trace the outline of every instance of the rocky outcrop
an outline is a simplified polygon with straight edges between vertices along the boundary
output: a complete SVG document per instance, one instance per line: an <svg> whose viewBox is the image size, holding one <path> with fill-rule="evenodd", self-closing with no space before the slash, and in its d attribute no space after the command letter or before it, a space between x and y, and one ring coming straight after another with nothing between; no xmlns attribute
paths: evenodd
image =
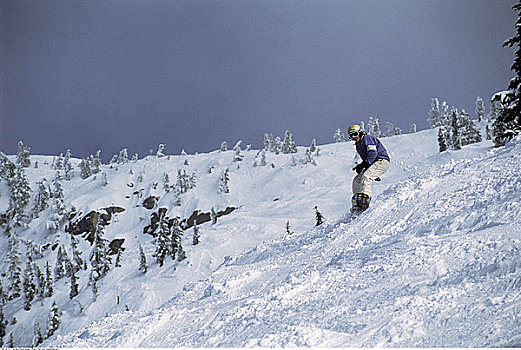
<svg viewBox="0 0 521 350"><path fill-rule="evenodd" d="M155 196L151 196L147 198L143 201L143 207L147 208L145 209L151 210L155 207L157 202L159 198Z"/></svg>
<svg viewBox="0 0 521 350"><path fill-rule="evenodd" d="M87 214L83 216L81 212L76 214L70 221L69 225L66 226L65 231L73 235L83 235L83 237L92 244L94 240L94 235L97 225L107 226L109 224L113 214L122 212L126 209L119 207L114 206L96 210L92 210Z"/></svg>

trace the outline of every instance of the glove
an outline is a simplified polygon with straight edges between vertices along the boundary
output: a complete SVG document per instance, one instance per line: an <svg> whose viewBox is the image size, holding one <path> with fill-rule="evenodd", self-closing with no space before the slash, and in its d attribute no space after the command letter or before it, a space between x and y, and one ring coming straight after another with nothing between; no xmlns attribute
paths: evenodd
<svg viewBox="0 0 521 350"><path fill-rule="evenodd" d="M357 174L360 174L362 172L370 166L367 162L364 161L354 167L353 170L357 172Z"/></svg>

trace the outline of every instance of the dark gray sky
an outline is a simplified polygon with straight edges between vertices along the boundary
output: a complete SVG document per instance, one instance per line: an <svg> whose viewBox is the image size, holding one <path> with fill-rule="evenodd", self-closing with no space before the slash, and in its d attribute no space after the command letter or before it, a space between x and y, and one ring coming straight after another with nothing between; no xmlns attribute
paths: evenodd
<svg viewBox="0 0 521 350"><path fill-rule="evenodd" d="M15 153L18 139L30 146L33 154L56 155L70 148L74 157L84 157L101 149L105 159L125 148L143 157L160 143L166 143L166 154L205 152L218 149L223 139L232 145L239 139L259 149L266 131L282 137L289 127L298 145L308 145L314 137L319 144L332 142L335 129L378 115L382 124L389 120L407 131L413 122L421 129L426 129L431 96L474 114L476 96L488 101L492 94L506 88L512 76L513 48L502 48L502 43L514 34L515 13L511 8L516 0L206 0L100 0L0 0L0 149L9 155Z"/></svg>

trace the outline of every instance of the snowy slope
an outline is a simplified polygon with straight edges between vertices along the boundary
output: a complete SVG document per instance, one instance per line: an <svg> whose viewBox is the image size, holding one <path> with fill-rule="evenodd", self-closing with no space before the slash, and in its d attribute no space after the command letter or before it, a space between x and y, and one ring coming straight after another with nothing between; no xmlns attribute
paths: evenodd
<svg viewBox="0 0 521 350"><path fill-rule="evenodd" d="M106 231L106 239L125 237L123 267L115 268L100 283L100 295L95 303L84 273L80 282L81 294L70 302L66 280L56 294L58 305L63 312L61 329L43 345L64 347L285 346L520 346L521 228L521 138L503 148L494 150L489 142L466 146L461 151L438 154L435 129L414 134L382 139L391 154L392 166L381 183L375 184L372 207L355 221L348 222L344 217L349 208L354 150L350 143L325 145L316 159L317 166L299 164L292 166L292 156L268 154L268 167L252 167L255 151L246 152L239 169L233 161L233 151L157 159L152 157L105 170L109 184L102 188L100 177L67 182L67 201L83 212L112 205L124 206L125 212L118 214ZM201 244L191 247L191 230L186 231L183 243L189 258L181 263L169 262L161 269L154 263L152 237L141 233L152 212L138 205L149 193L161 197L159 204L170 208L169 215L187 217L196 209L207 211L236 205L238 209L215 224L201 225ZM45 307L34 305L31 311L17 311L14 305L5 311L10 317L17 316L18 323L8 328L20 345L31 345L33 324L36 319L45 326L50 300L44 300ZM152 187L166 171L174 179L177 168L197 173L197 187L182 197L183 207L173 207L171 195ZM146 249L150 270L144 275L139 272L137 246L140 242ZM218 178L225 168L230 168L230 194L218 193ZM314 208L316 204L327 220L325 225L314 229ZM37 222L20 235L37 236ZM40 167L37 174L29 172L32 182L49 170ZM288 236L285 227L288 220L294 233ZM137 189L143 189L141 199L131 193ZM48 251L42 261L56 259ZM304 150L300 148L296 158L303 158ZM90 245L83 241L83 247L87 253Z"/></svg>

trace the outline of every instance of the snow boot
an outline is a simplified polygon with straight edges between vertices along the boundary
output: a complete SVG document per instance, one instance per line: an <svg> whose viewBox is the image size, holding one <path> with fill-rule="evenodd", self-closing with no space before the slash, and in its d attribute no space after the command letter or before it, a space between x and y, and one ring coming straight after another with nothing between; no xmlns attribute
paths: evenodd
<svg viewBox="0 0 521 350"><path fill-rule="evenodd" d="M360 214L361 213L366 210L369 206L371 198L366 194L362 193L357 193L353 195L352 200L352 207L351 212L356 215Z"/></svg>

